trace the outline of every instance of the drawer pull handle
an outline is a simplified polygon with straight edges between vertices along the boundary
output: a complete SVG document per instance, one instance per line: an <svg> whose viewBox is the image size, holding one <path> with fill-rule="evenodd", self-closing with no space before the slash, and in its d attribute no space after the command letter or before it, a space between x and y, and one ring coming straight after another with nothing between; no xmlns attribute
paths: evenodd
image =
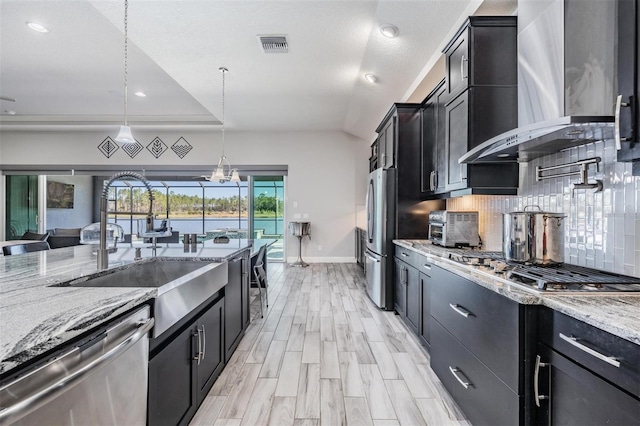
<svg viewBox="0 0 640 426"><path fill-rule="evenodd" d="M451 373L464 388L467 389L470 387L473 387L473 384L468 381L465 376L464 381L460 376L462 375L464 378L464 374L461 371L461 370L456 367L453 367L449 366L449 369Z"/></svg>
<svg viewBox="0 0 640 426"><path fill-rule="evenodd" d="M410 256L406 253L404 252L401 252L401 256L405 257L409 257Z"/></svg>
<svg viewBox="0 0 640 426"><path fill-rule="evenodd" d="M534 398L536 406L540 408L540 401L548 398L547 396L539 394L539 371L540 367L547 367L549 364L541 362L541 357L538 355L536 355L536 359L534 373Z"/></svg>
<svg viewBox="0 0 640 426"><path fill-rule="evenodd" d="M456 312L466 318L467 318L474 315L459 305L450 303L449 306Z"/></svg>
<svg viewBox="0 0 640 426"><path fill-rule="evenodd" d="M428 264L423 264L423 267L428 270L431 270L431 266Z"/></svg>
<svg viewBox="0 0 640 426"><path fill-rule="evenodd" d="M595 350L590 348L583 344L579 343L577 338L572 336L567 336L562 333L559 333L559 337L577 348L605 362L618 368L620 367L620 363L617 359L613 357L607 356Z"/></svg>

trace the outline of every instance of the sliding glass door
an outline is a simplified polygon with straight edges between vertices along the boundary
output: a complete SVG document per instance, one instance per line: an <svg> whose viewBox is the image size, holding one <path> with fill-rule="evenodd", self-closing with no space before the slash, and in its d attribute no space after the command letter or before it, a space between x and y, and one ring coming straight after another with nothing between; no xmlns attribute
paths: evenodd
<svg viewBox="0 0 640 426"><path fill-rule="evenodd" d="M267 252L268 260L284 261L284 236L285 232L284 219L284 176L252 176L251 225L251 230L255 239L273 239L277 241L268 247Z"/></svg>
<svg viewBox="0 0 640 426"><path fill-rule="evenodd" d="M25 232L30 231L36 233L39 231L38 214L38 176L26 175L10 175L6 177L6 225L5 234L7 240L12 240L19 239Z"/></svg>

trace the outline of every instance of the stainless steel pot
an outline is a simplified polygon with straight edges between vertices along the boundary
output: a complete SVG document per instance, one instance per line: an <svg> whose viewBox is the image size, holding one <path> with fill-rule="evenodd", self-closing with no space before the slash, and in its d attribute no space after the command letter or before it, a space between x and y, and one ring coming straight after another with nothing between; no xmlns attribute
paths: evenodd
<svg viewBox="0 0 640 426"><path fill-rule="evenodd" d="M564 263L564 228L563 224L564 214L544 212L537 206L526 206L522 212L504 213L503 218L503 249L506 260L511 261L536 264L551 264ZM538 212L526 210L531 207L536 207Z"/></svg>

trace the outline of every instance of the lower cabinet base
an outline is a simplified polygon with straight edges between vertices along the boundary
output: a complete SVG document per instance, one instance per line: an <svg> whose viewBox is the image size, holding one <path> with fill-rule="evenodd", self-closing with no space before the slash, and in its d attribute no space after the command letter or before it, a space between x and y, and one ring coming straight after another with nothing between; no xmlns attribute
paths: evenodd
<svg viewBox="0 0 640 426"><path fill-rule="evenodd" d="M507 386L463 346L436 320L431 321L431 367L467 417L473 425L511 425L522 424L520 416L521 398Z"/></svg>

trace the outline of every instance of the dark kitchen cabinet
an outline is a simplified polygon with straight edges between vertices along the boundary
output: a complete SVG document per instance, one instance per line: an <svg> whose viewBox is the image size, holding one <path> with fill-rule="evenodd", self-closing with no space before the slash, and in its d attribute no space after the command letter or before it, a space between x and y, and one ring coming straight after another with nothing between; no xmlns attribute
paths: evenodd
<svg viewBox="0 0 640 426"><path fill-rule="evenodd" d="M420 277L418 270L413 267L407 265L405 268L406 303L405 317L405 321L416 334L419 334L421 320Z"/></svg>
<svg viewBox="0 0 640 426"><path fill-rule="evenodd" d="M447 163L447 158L445 150L446 134L445 130L446 126L446 122L445 105L447 96L445 80L443 80L436 87L427 97L423 103L421 109L421 141L420 145L421 153L421 196L426 197L434 195L443 194L445 190Z"/></svg>
<svg viewBox="0 0 640 426"><path fill-rule="evenodd" d="M397 199L401 202L414 203L420 199L420 104L409 104L395 103L389 110L376 130L378 134L378 168L387 168L392 167L397 170ZM415 228L417 217L406 216L406 218L398 217L398 236L408 233L402 229ZM415 234L415 230L408 232ZM400 212L407 209L399 209Z"/></svg>
<svg viewBox="0 0 640 426"><path fill-rule="evenodd" d="M533 398L536 408L536 422L540 424L593 424L640 425L640 347L633 343L551 309L542 308L539 315L537 356L532 368L535 380Z"/></svg>
<svg viewBox="0 0 640 426"><path fill-rule="evenodd" d="M394 310L403 320L406 316L406 276L405 272L406 268L406 264L395 257L394 262Z"/></svg>
<svg viewBox="0 0 640 426"><path fill-rule="evenodd" d="M525 307L440 267L432 266L430 275L431 317L430 334L431 367L473 424L521 424L525 422L524 397L524 368L530 358L525 349L526 334L524 330Z"/></svg>
<svg viewBox="0 0 640 426"><path fill-rule="evenodd" d="M517 95L515 87L472 87L462 93L446 105L446 134L445 151L447 158L446 191L464 190L469 189L470 193L487 194L517 194L519 166L515 163L462 164L457 161L465 153L490 138L515 127L517 122Z"/></svg>
<svg viewBox="0 0 640 426"><path fill-rule="evenodd" d="M248 252L245 252L228 261L228 283L225 287L225 331L224 335L225 343L225 362L228 361L235 350L249 324L250 319L248 267Z"/></svg>
<svg viewBox="0 0 640 426"><path fill-rule="evenodd" d="M514 163L502 164L458 164L459 157L494 136L517 127L518 122L517 105L517 17L470 17L443 51L446 57L447 102L445 112L445 147L446 163L445 188L446 192L455 191L452 195L477 194L516 194L518 185L518 165Z"/></svg>
<svg viewBox="0 0 640 426"><path fill-rule="evenodd" d="M397 116L392 116L390 120L387 121L382 129L378 133L379 135L377 139L378 151L378 167L386 169L395 166L395 135Z"/></svg>
<svg viewBox="0 0 640 426"><path fill-rule="evenodd" d="M573 424L580 425L640 425L640 401L631 396L587 369L545 345L540 344L538 349L540 360L534 368L538 368L537 378L539 382L537 386L540 407L536 424L559 425Z"/></svg>
<svg viewBox="0 0 640 426"><path fill-rule="evenodd" d="M462 26L443 51L446 58L446 70L447 94L452 98L470 87L479 86L517 86L517 18L508 16L471 16Z"/></svg>
<svg viewBox="0 0 640 426"><path fill-rule="evenodd" d="M206 396L224 367L225 363L223 338L224 334L224 308L225 310L224 298L217 302L195 322L197 338L201 348L201 352L199 358L196 362L197 372L197 399L199 404L203 401Z"/></svg>
<svg viewBox="0 0 640 426"><path fill-rule="evenodd" d="M639 60L640 40L640 6L638 0L616 0L617 30L617 61L618 93L621 102L620 107L616 109L616 119L619 125L619 140L618 161L640 161L640 68ZM640 175L640 164L636 163L634 167L634 175Z"/></svg>
<svg viewBox="0 0 640 426"><path fill-rule="evenodd" d="M197 350L197 333L191 326L184 330L167 346L159 353L149 361L149 376L148 417L147 421L149 425L176 425L187 424L197 409L196 388L194 384L194 362L193 358Z"/></svg>
<svg viewBox="0 0 640 426"><path fill-rule="evenodd" d="M148 425L181 425L188 424L224 366L222 333L224 326L224 297L218 296L212 304L205 308L200 315L180 326L174 337L170 337L150 355L149 367Z"/></svg>
<svg viewBox="0 0 640 426"><path fill-rule="evenodd" d="M371 155L369 159L369 172L372 172L378 168L378 139L375 139L372 144L371 147Z"/></svg>
<svg viewBox="0 0 640 426"><path fill-rule="evenodd" d="M430 347L431 337L430 339L431 317L431 277L425 273L421 272L420 275L420 287L421 313L420 336L423 343L428 347Z"/></svg>

